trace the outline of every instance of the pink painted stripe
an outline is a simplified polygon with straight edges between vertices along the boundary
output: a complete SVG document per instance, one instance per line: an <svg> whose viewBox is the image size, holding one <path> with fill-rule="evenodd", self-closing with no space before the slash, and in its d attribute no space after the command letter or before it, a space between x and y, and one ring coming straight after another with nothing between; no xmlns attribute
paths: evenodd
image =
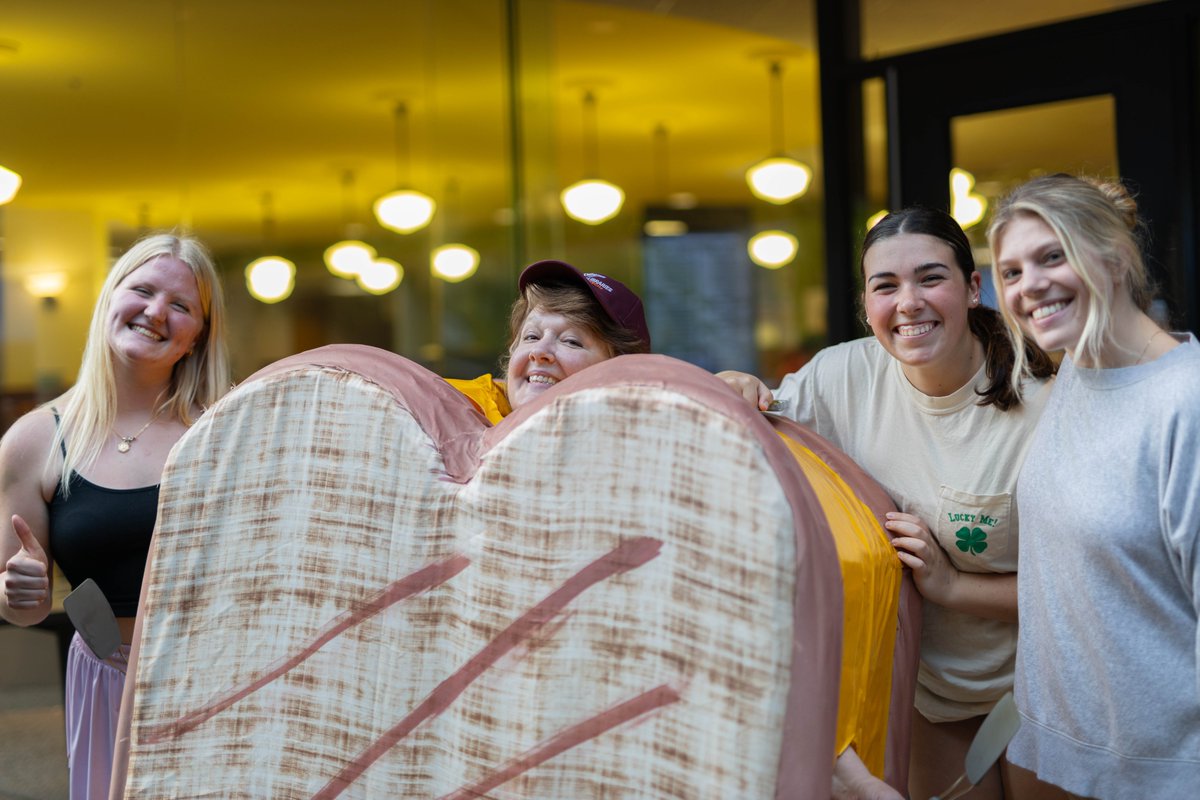
<svg viewBox="0 0 1200 800"><path fill-rule="evenodd" d="M556 734L547 741L519 756L476 782L458 789L438 800L469 800L476 798L576 746L603 734L623 723L680 700L680 694L669 685L663 684Z"/></svg>
<svg viewBox="0 0 1200 800"><path fill-rule="evenodd" d="M294 655L282 658L258 677L232 688L212 701L172 722L146 727L139 736L139 744L156 744L185 734L238 701L268 684L306 660L324 645L351 627L377 614L397 602L440 585L459 573L471 563L464 555L456 555L442 561L429 565L394 582L372 597L357 604L331 621L310 643Z"/></svg>
<svg viewBox="0 0 1200 800"><path fill-rule="evenodd" d="M565 583L511 624L484 647L462 667L445 679L410 713L354 759L313 796L313 800L331 800L341 794L369 767L424 721L441 713L479 677L507 653L552 620L571 602L589 588L613 576L641 566L659 554L663 542L649 537L637 537L624 542L571 577Z"/></svg>

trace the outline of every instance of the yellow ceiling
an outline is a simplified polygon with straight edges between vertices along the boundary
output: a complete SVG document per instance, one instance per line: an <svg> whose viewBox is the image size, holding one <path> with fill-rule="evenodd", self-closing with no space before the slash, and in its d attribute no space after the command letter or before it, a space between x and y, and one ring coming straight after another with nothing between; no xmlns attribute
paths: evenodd
<svg viewBox="0 0 1200 800"><path fill-rule="evenodd" d="M27 206L92 209L119 229L188 223L215 245L235 247L262 238L264 193L271 192L278 238L322 240L338 236L345 214L343 175L354 172L351 219L368 222L370 200L394 187L396 171L393 107L400 98L410 107L411 181L444 202L458 215L487 223L511 204L506 45L501 4L490 0L455 2L216 0L171 3L152 0L20 0L6 3L0 38L15 44L15 54L0 63L0 91L7 120L0 134L0 162L20 172L26 182L16 202ZM690 191L709 202L744 202L748 196L740 173L769 148L765 53L787 55L787 145L806 159L817 156L815 56L801 44L700 20L597 3L524 4L520 49L526 164L567 184L582 176L582 87L594 88L598 98L599 165L605 176L625 186L632 205L654 196L653 129L667 126L669 191ZM786 12L797 19L806 13L797 3Z"/></svg>
<svg viewBox="0 0 1200 800"><path fill-rule="evenodd" d="M458 225L502 224L512 200L509 70L504 4L487 0L7 0L0 22L0 89L5 121L0 131L0 162L21 173L26 183L15 202L28 207L86 209L110 224L119 238L141 226L189 225L218 249L254 248L263 238L264 194L270 192L277 239L315 244L339 237L346 221L370 222L369 203L397 182L393 109L398 99L410 106L411 182L439 199ZM819 112L811 0L553 2L519 2L517 66L523 162L532 211L554 205L557 189L584 176L581 93L589 87L597 94L599 172L627 189L631 214L668 192L692 192L704 203L750 203L742 172L769 151L767 60L781 57L785 65L785 144L789 153L813 162L819 157ZM1128 5L1097 0L1011 0L1003 4L864 0L865 50L897 51L922 37L955 38L965 28L1001 24L991 6L1005 8L1007 26ZM660 123L669 130L666 160L656 160L653 132ZM356 178L350 194L342 186L347 170Z"/></svg>

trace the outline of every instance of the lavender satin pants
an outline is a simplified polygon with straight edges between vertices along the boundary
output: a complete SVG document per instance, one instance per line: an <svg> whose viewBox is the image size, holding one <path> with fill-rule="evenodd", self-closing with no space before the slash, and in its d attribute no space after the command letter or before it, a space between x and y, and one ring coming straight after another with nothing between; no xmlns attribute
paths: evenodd
<svg viewBox="0 0 1200 800"><path fill-rule="evenodd" d="M112 763L118 718L125 681L125 670L130 649L129 645L122 645L115 655L103 661L98 659L77 634L73 637L68 653L65 684L65 714L70 800L107 800L112 769Z"/></svg>

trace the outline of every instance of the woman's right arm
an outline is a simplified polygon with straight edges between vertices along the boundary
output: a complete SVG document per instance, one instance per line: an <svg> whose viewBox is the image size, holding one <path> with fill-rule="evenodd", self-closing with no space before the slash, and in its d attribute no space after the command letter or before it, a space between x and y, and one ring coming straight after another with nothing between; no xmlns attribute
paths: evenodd
<svg viewBox="0 0 1200 800"><path fill-rule="evenodd" d="M52 601L52 574L48 552L48 509L43 490L47 451L55 429L49 413L38 410L18 420L0 441L0 562L5 566L2 574L3 592L0 596L0 616L14 624L24 626L40 623L50 613Z"/></svg>
<svg viewBox="0 0 1200 800"><path fill-rule="evenodd" d="M772 391L758 377L738 371L724 371L715 374L734 391L760 410L776 412L828 436L821 428L822 420L818 418L820 414L822 379L828 380L828 368L818 375L818 366L822 361L820 353L799 370L785 376L776 390ZM832 368L837 372L842 369L838 364Z"/></svg>
<svg viewBox="0 0 1200 800"><path fill-rule="evenodd" d="M731 370L716 373L716 377L724 381L733 391L758 407L760 411L767 411L773 399L773 395L770 389L758 378L750 374Z"/></svg>

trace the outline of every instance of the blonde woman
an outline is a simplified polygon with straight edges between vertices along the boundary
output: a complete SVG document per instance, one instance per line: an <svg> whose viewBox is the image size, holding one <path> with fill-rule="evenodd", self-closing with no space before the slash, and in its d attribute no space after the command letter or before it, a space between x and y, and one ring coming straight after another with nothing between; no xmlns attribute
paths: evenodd
<svg viewBox="0 0 1200 800"><path fill-rule="evenodd" d="M229 387L222 293L212 260L198 240L161 233L141 240L120 258L107 276L95 309L76 384L62 396L20 418L0 441L0 563L4 564L0 616L17 626L39 623L51 611L51 561L56 561L73 587L91 577L103 591L117 618L122 644L116 653L101 661L76 635L69 650L66 680L66 726L71 799L108 796L114 734L124 681L124 661L131 639L146 558L155 522L160 476L169 451L200 413Z"/></svg>
<svg viewBox="0 0 1200 800"><path fill-rule="evenodd" d="M1024 356L1023 333L1045 349L1065 351L1058 379L1036 432L1018 481L1022 543L1018 593L1021 624L1014 694L1025 722L1009 750L1009 759L1077 795L1101 798L1194 798L1200 785L1200 345L1193 334L1168 334L1146 312L1151 296L1138 242L1136 205L1119 183L1094 183L1062 174L1038 178L1019 187L998 207L988 233L996 264L994 278L1020 361Z"/></svg>

